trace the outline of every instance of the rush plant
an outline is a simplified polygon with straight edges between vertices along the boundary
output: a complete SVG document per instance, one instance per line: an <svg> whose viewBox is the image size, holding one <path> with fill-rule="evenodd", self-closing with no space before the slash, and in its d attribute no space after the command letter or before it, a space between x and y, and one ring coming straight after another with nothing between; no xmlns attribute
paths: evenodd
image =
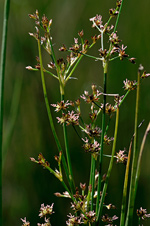
<svg viewBox="0 0 150 226"><path fill-rule="evenodd" d="M131 63L135 64L135 58L129 56L126 52L127 46L124 46L117 33L117 27L123 3L123 0L117 0L115 8L109 9L109 17L107 22L103 23L101 15L96 15L90 19L93 28L97 30L97 34L91 38L91 42L85 39L83 30L78 33L78 38L74 38L74 43L70 48L65 45L60 47L59 51L68 53L66 61L63 58L57 59L53 47L53 40L51 32L52 26L52 20L50 20L44 15L40 18L38 10L33 14L29 14L29 17L35 21L35 33L29 33L37 42L39 56L36 57L37 63L35 67L27 66L27 70L40 71L44 97L50 125L58 151L58 156L54 156L59 169L52 169L49 161L45 159L42 153L39 154L37 160L32 157L31 160L48 170L58 179L64 188L63 194L56 192L56 197L70 198L71 208L66 225L70 226L83 224L88 225L116 225L115 221L119 218L117 225L124 226L129 226L133 225L133 214L135 211L134 206L138 182L140 173L141 159L147 135L150 129L150 122L148 125L141 146L138 143L138 131L141 125L138 115L139 109L140 87L142 81L150 76L144 69L142 65L139 66L137 74L137 81L132 81L128 79L124 79L124 94L111 94L107 93L108 68L110 62L118 58L122 61L127 60ZM91 91L86 91L75 101L65 99L66 91L66 86L69 80L74 78L72 77L78 65L83 57L88 57L92 60L100 61L103 69L103 92L97 88L96 84L92 84ZM136 90L136 99L135 124L134 133L130 143L129 151L121 150L117 152L116 148L119 118L119 111L126 98L133 90ZM76 184L72 168L71 155L67 133L67 126L72 126L76 133L82 142L82 149L91 156L91 166L86 168L89 169L89 180L84 183ZM115 205L105 203L106 194L113 166L114 160L127 166L124 178L123 197L119 208L121 209L121 216L108 216L105 212L106 209L115 209ZM53 105L48 98L45 80L45 73L50 75L59 82L60 100ZM53 214L53 204L47 205L42 204L40 210L39 216L44 218L44 224L37 224L38 226L45 225L51 225L49 215ZM64 143L65 151L63 148L56 131L51 112L54 107L57 117L57 119L63 131ZM90 107L89 116L91 121L88 125L84 119L81 105L85 101ZM141 207L137 212L139 222L144 219L150 217L146 210ZM108 134L110 121L114 115L115 117L114 137L109 137ZM42 47L49 55L51 60L46 67L42 60ZM88 50L92 48L97 43L101 45L98 49L98 56L93 56L88 54ZM103 164L103 156L109 158L109 163L107 173L102 176ZM112 148L111 155L106 155L105 149L106 145L112 144ZM22 221L22 225L31 225L25 218ZM110 104L110 99L114 100L113 104ZM107 46L103 45L107 42ZM131 174L129 169L131 166Z"/></svg>

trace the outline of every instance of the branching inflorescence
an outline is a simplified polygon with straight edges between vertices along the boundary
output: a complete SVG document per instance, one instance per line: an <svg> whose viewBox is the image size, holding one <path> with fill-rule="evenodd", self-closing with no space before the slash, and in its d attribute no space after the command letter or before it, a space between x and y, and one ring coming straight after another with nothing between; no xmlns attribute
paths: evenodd
<svg viewBox="0 0 150 226"><path fill-rule="evenodd" d="M50 124L59 153L55 158L58 164L58 169L52 169L49 162L45 160L44 156L40 153L37 160L31 158L32 161L41 165L56 177L62 184L65 190L62 194L58 192L54 193L58 197L63 197L71 199L71 208L73 213L68 214L66 224L70 226L83 224L88 225L101 225L102 221L106 225L112 225L119 217L115 215L110 217L104 210L117 208L112 204L105 204L105 198L109 180L111 174L114 158L119 163L123 163L126 167L125 181L123 193L123 199L121 209L120 226L126 225L127 226L131 225L133 214L131 207L134 203L135 199L129 198L128 205L128 211L127 216L125 210L127 207L127 186L129 174L129 165L134 168L131 175L130 192L135 198L136 193L135 184L137 187L137 172L139 176L138 160L143 148L139 153L137 150L138 110L138 105L136 103L135 128L135 132L131 141L129 152L125 150L116 151L117 134L119 119L119 110L127 95L133 90L137 90L137 103L139 99L139 89L141 80L150 76L146 71L142 72L144 69L141 64L138 70L138 81L131 81L127 79L123 80L125 93L122 97L118 94L107 94L107 71L109 62L119 58L121 61L128 60L135 65L135 58L131 57L125 52L127 47L122 44L116 30L123 2L123 0L117 0L116 4L116 8L109 10L109 19L104 25L101 15L97 15L90 19L93 28L97 29L98 33L91 38L91 42L85 39L83 30L78 33L79 38L74 38L74 42L72 46L68 48L63 44L58 50L62 52L69 52L66 61L62 58L56 59L53 47L53 41L51 33L52 20L48 20L44 14L41 21L37 9L35 14L29 14L29 17L35 20L36 33L28 33L35 38L38 44L39 55L36 59L37 63L34 67L28 66L27 69L41 72L42 86L48 115ZM97 89L96 85L92 83L92 91L85 91L76 101L65 100L65 87L69 79L73 79L72 75L83 57L89 57L97 61L102 61L102 65L104 73L104 77L103 92ZM80 183L80 188L76 185L74 180L70 155L70 148L68 143L67 126L72 126L82 143L81 147L87 153L91 155L91 168L89 174L89 180L88 185ZM61 101L54 104L49 104L44 76L45 72L58 80L60 89L60 97ZM56 132L51 113L51 106L55 108L55 112L58 114L57 118L58 122L63 128L65 150L63 150ZM44 217L45 221L44 226L50 225L50 219L46 217L47 214L51 215L53 212L53 205L44 207L42 203L39 216ZM88 124L84 121L81 109L81 105L83 101L90 105L89 117L91 122ZM47 68L43 65L41 49L42 46L51 57L51 62L48 63ZM110 120L116 114L116 121L114 131L114 137L109 137L108 135ZM92 56L88 54L88 50L94 46L99 40L101 45L98 51L98 56ZM107 174L102 175L103 161L104 156L110 158ZM140 208L137 212L138 217L144 219L149 217L145 209ZM133 138L135 140L133 157L136 160L130 163L130 158ZM105 147L107 144L111 148L113 142L111 155L105 154ZM114 98L114 104L107 103L106 98ZM22 219L23 225L31 225L25 218ZM108 47L104 48L104 40L105 36L108 42ZM109 24L113 18L117 20L114 25ZM144 138L144 143L149 130L149 126L147 132ZM106 122L106 116L108 119Z"/></svg>

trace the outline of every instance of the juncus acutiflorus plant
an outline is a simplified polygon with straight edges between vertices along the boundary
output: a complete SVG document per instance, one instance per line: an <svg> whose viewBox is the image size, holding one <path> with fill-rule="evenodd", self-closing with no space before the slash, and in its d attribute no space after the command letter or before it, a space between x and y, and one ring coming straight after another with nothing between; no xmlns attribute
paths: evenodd
<svg viewBox="0 0 150 226"><path fill-rule="evenodd" d="M122 61L127 60L134 64L136 59L129 56L126 52L126 47L122 42L117 33L117 27L122 7L123 0L117 0L116 7L109 10L109 18L107 22L103 23L101 15L97 15L91 18L92 27L96 30L97 34L91 38L91 42L85 39L83 30L78 33L78 38L74 38L73 46L69 47L63 44L58 51L68 52L67 59L56 59L55 53L53 47L53 40L51 32L52 24L52 20L49 20L44 14L41 20L37 9L34 14L29 15L35 22L35 33L28 33L36 39L38 47L39 55L36 59L38 64L34 67L28 66L27 69L41 72L41 77L44 97L50 124L57 147L58 151L58 156L54 156L58 166L57 170L52 169L48 160L40 153L37 160L32 157L31 161L40 164L58 179L64 188L64 193L55 192L56 197L70 198L71 209L67 216L66 225L70 226L83 224L88 225L113 225L128 226L132 225L137 186L140 173L141 158L146 138L150 128L150 124L148 124L141 146L138 146L138 130L142 124L139 120L138 114L139 108L140 86L141 81L150 76L144 69L142 65L139 66L138 71L137 81L132 81L126 78L123 82L124 94L111 94L107 93L108 68L109 62L118 58ZM88 57L92 60L101 61L103 69L103 91L97 88L95 84L91 84L91 90L85 92L75 101L65 99L65 87L70 79L74 79L73 75L79 63L83 57ZM119 110L126 98L132 90L136 90L136 100L135 123L134 133L130 143L129 150L116 150L117 137L119 120ZM67 133L67 126L72 126L77 135L75 139L79 139L82 143L79 148L91 156L91 166L86 168L89 169L89 180L84 183L76 184L72 168L71 155ZM111 203L111 196L110 203L105 203L105 198L114 160L127 166L124 179L123 195L122 202L120 204L121 216L111 215L106 214L106 210L116 209L115 205ZM45 76L46 72L59 81L60 100L56 103L51 103L47 96L47 91L45 81ZM51 206L42 204L39 216L44 218L45 223L37 225L51 225L49 215L53 214L53 203ZM53 107L57 115L57 121L63 127L64 147L64 151L56 131L51 112ZM85 122L82 107L82 102L86 102L90 107L89 115L90 123ZM46 67L43 63L41 47L47 52L50 56L51 60ZM140 225L140 221L149 217L146 210L141 207L137 212ZM101 44L98 50L98 56L93 56L88 54L88 50L94 46L97 42ZM108 133L110 122L115 115L114 137L109 137ZM103 165L103 157L109 157L109 164L106 174L102 175ZM107 155L104 148L108 145L111 149L111 142L112 146L111 154ZM25 218L22 219L23 225L31 225ZM107 47L103 45L107 42ZM129 169L131 166L131 176Z"/></svg>

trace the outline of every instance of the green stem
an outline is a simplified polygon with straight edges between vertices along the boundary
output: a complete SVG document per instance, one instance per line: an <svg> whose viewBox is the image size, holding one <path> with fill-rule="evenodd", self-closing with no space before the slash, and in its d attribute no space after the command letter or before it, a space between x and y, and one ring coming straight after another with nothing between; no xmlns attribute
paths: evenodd
<svg viewBox="0 0 150 226"><path fill-rule="evenodd" d="M121 7L120 5L119 13L117 17L117 18L114 29L114 33L115 33L117 28L120 16L122 8L123 2L123 0L122 0Z"/></svg>
<svg viewBox="0 0 150 226"><path fill-rule="evenodd" d="M3 27L2 36L2 43L1 54L0 71L0 225L2 225L2 147L3 129L3 110L4 92L4 81L5 71L6 53L7 40L8 22L9 12L10 4L10 0L5 0L4 7Z"/></svg>
<svg viewBox="0 0 150 226"><path fill-rule="evenodd" d="M117 135L118 131L119 115L119 108L117 108L116 117L116 122L115 126L114 139L112 150L112 154L108 170L107 175L105 181L105 183L103 189L102 196L100 202L100 204L97 217L97 221L99 222L101 214L102 214L103 204L106 194L108 183L110 176L112 170L114 157L116 148Z"/></svg>
<svg viewBox="0 0 150 226"><path fill-rule="evenodd" d="M73 178L73 174L71 162L69 148L68 139L67 132L66 123L64 123L63 126L64 139L65 145L66 154L68 167L69 174L69 178L72 192L74 195L75 191L75 186ZM61 95L61 101L64 101L64 95Z"/></svg>
<svg viewBox="0 0 150 226"><path fill-rule="evenodd" d="M125 212L126 210L127 196L128 180L129 178L129 169L131 156L131 152L133 140L134 136L133 136L131 140L128 154L128 159L126 167L125 177L124 181L123 196L122 200L121 213L120 222L120 226L124 226L125 222Z"/></svg>
<svg viewBox="0 0 150 226"><path fill-rule="evenodd" d="M69 181L69 174L66 162L64 155L62 151L62 148L57 135L55 129L53 121L51 112L49 102L48 100L46 87L44 75L43 68L42 58L41 49L40 40L38 40L38 48L39 52L40 66L41 76L43 91L46 107L47 111L50 124L54 138L59 152L61 151L62 153L62 161L64 168L68 181Z"/></svg>
<svg viewBox="0 0 150 226"><path fill-rule="evenodd" d="M94 198L95 184L95 159L92 155L92 175L91 182L92 188L91 201L91 211L93 211Z"/></svg>
<svg viewBox="0 0 150 226"><path fill-rule="evenodd" d="M130 185L129 198L127 214L125 226L130 226L132 225L133 213L134 209L135 195L136 190L135 189L136 173L138 161L139 152L137 147L138 133L138 120L139 106L140 88L140 71L138 71L138 80L137 87L136 102L135 119L134 138L134 142L133 159L132 163L131 180Z"/></svg>
<svg viewBox="0 0 150 226"><path fill-rule="evenodd" d="M119 108L123 102L128 95L130 91L131 90L128 90L119 104Z"/></svg>
<svg viewBox="0 0 150 226"><path fill-rule="evenodd" d="M150 131L150 121L145 132L142 142L140 149L140 151L138 161L136 174L135 183L135 196L136 194L138 183L139 177L140 175L141 161L144 148L145 143L147 136Z"/></svg>
<svg viewBox="0 0 150 226"><path fill-rule="evenodd" d="M67 82L75 70L79 63L83 57L83 55L81 55L77 61L73 68L67 77L65 81Z"/></svg>
<svg viewBox="0 0 150 226"><path fill-rule="evenodd" d="M99 218L98 213L99 209L100 193L101 187L102 173L102 169L103 153L104 143L105 127L105 115L106 117L105 113L106 99L106 95L103 95L103 108L102 123L102 127L101 142L100 156L99 161L99 171L98 184L97 193L96 208L96 214ZM106 87L107 71L107 65L105 65L104 72L104 93L106 93ZM104 62L103 65L104 67Z"/></svg>

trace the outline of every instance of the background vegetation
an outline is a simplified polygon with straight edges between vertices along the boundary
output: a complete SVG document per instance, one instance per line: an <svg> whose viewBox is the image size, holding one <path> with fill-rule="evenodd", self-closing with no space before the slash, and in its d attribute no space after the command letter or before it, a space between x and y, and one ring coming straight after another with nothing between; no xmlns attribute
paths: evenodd
<svg viewBox="0 0 150 226"><path fill-rule="evenodd" d="M54 207L55 215L52 216L52 225L65 225L66 217L70 210L66 200L56 198L53 193L57 191L63 191L59 182L45 170L30 161L29 157L36 157L41 151L53 166L53 157L57 152L50 129L41 86L40 73L27 71L25 67L29 65L34 66L36 63L35 56L38 55L37 44L34 39L29 36L27 32L33 32L34 28L34 22L27 16L38 8L40 15L45 14L49 19L53 18L52 32L55 51L64 43L69 47L73 42L73 38L77 37L77 33L83 28L86 38L90 40L90 37L95 34L91 26L89 19L97 14L101 14L105 22L108 18L108 10L115 6L115 0L109 0L102 1L94 0L78 0L74 1L66 0L21 1L17 0L11 0L8 33L7 60L6 65L5 88L4 134L4 149L7 153L4 164L3 171L3 206L4 226L15 225L21 225L20 217L26 217L34 226L36 222L40 222L38 215L39 208L41 203L50 204L54 202ZM144 4L139 0L134 0L130 1L124 1L123 7L118 27L118 33L124 44L128 46L127 51L129 55L137 58L135 66L126 61L120 62L117 60L109 64L108 92L123 94L123 81L127 78L131 80L136 79L138 66L141 62L147 72L150 72L150 49L148 29L150 22L149 14L150 2L148 1ZM67 99L76 100L84 90L90 90L90 84L95 83L100 87L102 84L102 67L96 62L88 58L84 58L81 62L77 70L74 75L79 80L71 81L67 84ZM134 122L135 92L133 91L128 97L126 101L121 108L117 150L121 149L128 148L130 140L133 134L134 126ZM80 141L75 135L73 131L69 127L70 135L71 157L73 161L73 168L77 184L87 182L89 174L89 155L82 150ZM150 186L150 140L148 136L146 143L142 161L142 166L137 197L136 208L147 208L148 214L150 211L150 200L149 196ZM115 165L108 190L109 197L109 201L119 207L121 202L124 170L124 165ZM149 91L150 83L150 79L142 81L140 104L140 120L145 119L145 122L141 128L139 134L141 142L145 130L149 121L150 109L150 95ZM56 103L59 99L57 90L59 90L58 83L51 77L48 74L46 78L50 103ZM4 0L0 1L0 26L2 29L2 23ZM13 102L14 95L19 96L19 101L17 104L17 99ZM48 55L44 55L45 62L49 62ZM60 137L62 128L58 125L58 132ZM98 46L92 50L96 56ZM57 56L60 57L64 54L58 52ZM111 135L111 130L109 135L113 137L113 129ZM115 214L119 215L119 208ZM149 225L148 221L143 225ZM1 42L1 32L0 34L0 44Z"/></svg>

